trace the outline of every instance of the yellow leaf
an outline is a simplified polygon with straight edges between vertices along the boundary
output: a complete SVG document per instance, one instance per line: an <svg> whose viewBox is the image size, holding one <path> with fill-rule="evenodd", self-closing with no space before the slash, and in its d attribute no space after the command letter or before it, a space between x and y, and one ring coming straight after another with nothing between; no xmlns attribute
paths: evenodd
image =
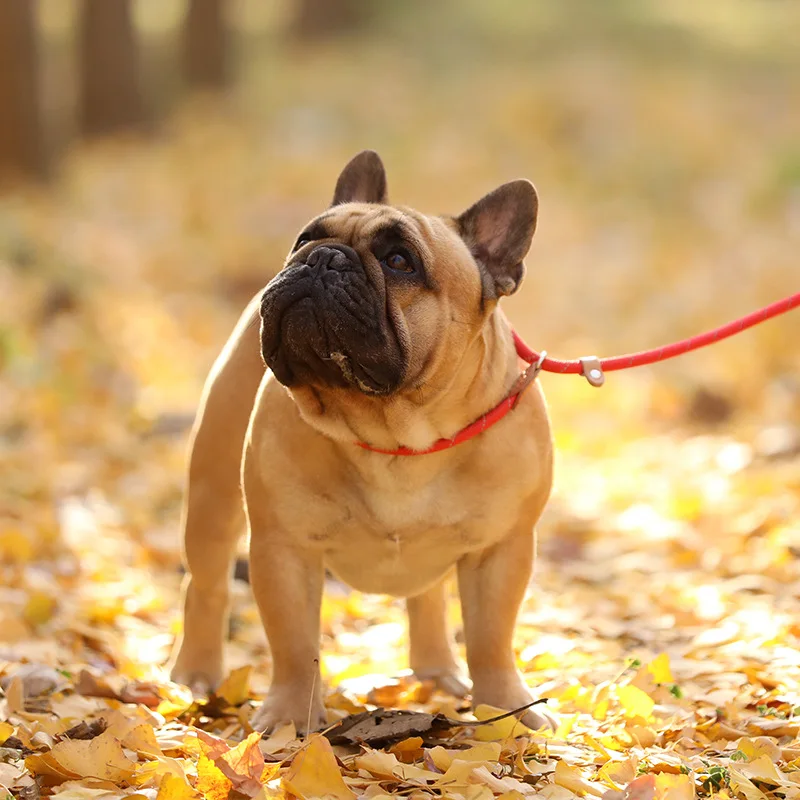
<svg viewBox="0 0 800 800"><path fill-rule="evenodd" d="M13 734L15 729L13 725L5 721L0 721L0 746Z"/></svg>
<svg viewBox="0 0 800 800"><path fill-rule="evenodd" d="M228 800L232 784L230 780L225 776L208 756L202 753L197 761L197 779L195 788L205 800Z"/></svg>
<svg viewBox="0 0 800 800"><path fill-rule="evenodd" d="M562 741L566 740L579 716L577 713L572 715L565 715L560 719L558 727L553 736L554 739Z"/></svg>
<svg viewBox="0 0 800 800"><path fill-rule="evenodd" d="M66 769L53 758L51 753L47 753L30 755L25 760L25 764L28 770L34 775L43 779L45 785L49 786L56 785L68 780L76 778L81 776Z"/></svg>
<svg viewBox="0 0 800 800"><path fill-rule="evenodd" d="M444 772L448 769L453 759L450 753L443 746L437 746L427 750L427 756L436 768Z"/></svg>
<svg viewBox="0 0 800 800"><path fill-rule="evenodd" d="M600 763L604 764L610 760L611 760L611 756L606 748L599 742L588 734L584 734L584 741L600 755ZM598 759L595 757L595 763L598 763Z"/></svg>
<svg viewBox="0 0 800 800"><path fill-rule="evenodd" d="M786 776L779 772L772 760L766 755L762 755L749 763L741 763L738 768L742 774L751 780L758 780L773 785L781 785L787 781Z"/></svg>
<svg viewBox="0 0 800 800"><path fill-rule="evenodd" d="M249 699L249 684L252 671L252 665L246 665L230 672L216 691L216 695L225 699L230 705L239 706Z"/></svg>
<svg viewBox="0 0 800 800"><path fill-rule="evenodd" d="M256 730L236 746L215 759L215 764L231 781L235 789L242 793L251 795L257 793L261 784L261 778L264 771L265 761L259 746L262 734Z"/></svg>
<svg viewBox="0 0 800 800"><path fill-rule="evenodd" d="M423 744L424 740L420 737L410 737L393 745L389 751L405 763L410 763L423 757Z"/></svg>
<svg viewBox="0 0 800 800"><path fill-rule="evenodd" d="M323 798L336 798L336 800L353 800L355 795L346 785L343 780L331 746L327 739L320 735L315 735L309 739L306 747L297 753L281 783L285 789L303 800L315 800Z"/></svg>
<svg viewBox="0 0 800 800"><path fill-rule="evenodd" d="M675 680L672 674L668 655L665 653L661 653L647 665L647 670L651 675L655 684L674 684Z"/></svg>
<svg viewBox="0 0 800 800"><path fill-rule="evenodd" d="M584 778L578 769L570 766L564 761L557 761L554 777L555 784L575 793L579 795L583 795L588 793L597 796L601 796L605 793L601 787L591 784Z"/></svg>
<svg viewBox="0 0 800 800"><path fill-rule="evenodd" d="M25 713L25 693L24 684L22 678L15 675L6 687L5 691L7 706L7 711L11 714Z"/></svg>
<svg viewBox="0 0 800 800"><path fill-rule="evenodd" d="M146 795L138 794L129 794L128 792L115 789L104 788L102 786L92 785L98 783L91 781L80 781L76 782L67 782L58 792L57 797L61 800L129 800L132 798L138 798L141 800L145 800Z"/></svg>
<svg viewBox="0 0 800 800"><path fill-rule="evenodd" d="M138 716L128 717L119 710L115 710L107 719L108 725L106 730L119 740L124 747L142 753L155 756L161 755L162 751L156 739L154 728L149 724L145 722Z"/></svg>
<svg viewBox="0 0 800 800"><path fill-rule="evenodd" d="M496 762L482 761L470 761L454 759L445 774L438 777L436 782L438 786L451 788L455 786L464 786L474 783L475 773L479 768L484 767L491 773L496 766Z"/></svg>
<svg viewBox="0 0 800 800"><path fill-rule="evenodd" d="M80 777L92 777L117 783L129 780L135 772L137 765L124 754L121 743L107 731L91 740L64 740L56 744L48 755L66 770Z"/></svg>
<svg viewBox="0 0 800 800"><path fill-rule="evenodd" d="M185 780L170 773L165 773L160 783L156 800L198 800L200 796Z"/></svg>
<svg viewBox="0 0 800 800"><path fill-rule="evenodd" d="M655 744L657 737L656 731L649 727L638 725L630 725L627 729L627 731L634 741L635 741L642 747L648 748L653 746Z"/></svg>
<svg viewBox="0 0 800 800"><path fill-rule="evenodd" d="M481 742L498 741L530 734L531 730L512 716L501 720L477 727L474 738ZM477 720L489 719L504 714L510 709L502 709L483 704L475 707L474 714Z"/></svg>
<svg viewBox="0 0 800 800"><path fill-rule="evenodd" d="M620 790L636 778L638 766L638 760L635 756L622 761L611 761L604 765L597 773L597 779L605 782L615 789Z"/></svg>
<svg viewBox="0 0 800 800"><path fill-rule="evenodd" d="M742 773L738 767L732 766L728 768L728 775L731 789L738 794L743 796L748 800L766 800L766 795L747 777Z"/></svg>
<svg viewBox="0 0 800 800"><path fill-rule="evenodd" d="M649 719L656 702L640 689L631 685L621 686L616 688L616 693L619 700L627 717L640 717Z"/></svg>
<svg viewBox="0 0 800 800"><path fill-rule="evenodd" d="M366 770L376 777L402 780L415 782L426 785L428 781L436 781L442 776L438 773L426 770L416 766L399 762L393 754L382 751L370 750L355 759L356 768Z"/></svg>
<svg viewBox="0 0 800 800"><path fill-rule="evenodd" d="M530 790L526 784L519 780L510 776L506 776L501 778L496 777L485 765L478 765L471 774L471 778L475 781L483 784L496 794L504 794L512 792L517 792L521 794ZM488 795L484 794L478 796L481 798ZM467 797L470 794L468 789Z"/></svg>
<svg viewBox="0 0 800 800"><path fill-rule="evenodd" d="M767 737L756 737L755 739L745 738L740 739L736 744L736 748L746 755L748 761L752 761L765 754L770 760L775 761L780 760L781 756L781 750L775 743L775 741Z"/></svg>
<svg viewBox="0 0 800 800"><path fill-rule="evenodd" d="M30 536L18 529L11 529L0 532L0 561L15 563L27 563L34 557L34 547Z"/></svg>
<svg viewBox="0 0 800 800"><path fill-rule="evenodd" d="M695 788L692 779L687 774L676 774L660 773L655 776L656 797L659 800L694 800L695 794Z"/></svg>
<svg viewBox="0 0 800 800"><path fill-rule="evenodd" d="M50 595L41 591L32 591L29 594L23 610L23 617L26 623L33 627L42 625L51 619L57 606L56 600Z"/></svg>
<svg viewBox="0 0 800 800"><path fill-rule="evenodd" d="M654 774L644 774L630 781L625 789L624 797L628 800L654 800L656 791L656 782Z"/></svg>
<svg viewBox="0 0 800 800"><path fill-rule="evenodd" d="M500 758L502 748L499 742L486 742L462 751L457 752L456 758L463 761L483 761L498 762Z"/></svg>
<svg viewBox="0 0 800 800"><path fill-rule="evenodd" d="M162 781L164 776L169 774L174 776L185 782L186 776L182 762L177 759L163 756L156 756L154 760L148 761L140 765L131 783L138 786L153 785Z"/></svg>
<svg viewBox="0 0 800 800"><path fill-rule="evenodd" d="M274 731L269 737L261 742L260 746L262 753L273 754L285 749L289 743L293 741L297 738L296 729L294 723L290 722Z"/></svg>

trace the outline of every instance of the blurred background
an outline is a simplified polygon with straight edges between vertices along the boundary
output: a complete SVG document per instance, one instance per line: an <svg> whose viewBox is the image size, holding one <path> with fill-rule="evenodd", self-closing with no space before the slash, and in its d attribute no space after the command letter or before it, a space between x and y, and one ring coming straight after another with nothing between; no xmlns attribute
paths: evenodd
<svg viewBox="0 0 800 800"><path fill-rule="evenodd" d="M660 345L730 320L800 289L800 6L790 0L543 2L307 0L0 0L0 555L6 588L0 590L0 621L7 641L39 639L54 647L66 631L104 631L104 659L136 673L161 660L177 623L178 527L187 436L203 379L246 301L274 275L302 225L327 206L340 168L363 147L379 150L387 166L391 198L428 212L456 213L505 180L530 177L540 193L540 218L524 289L504 306L528 344L556 356L611 355ZM746 604L753 636L782 609L796 610L800 425L800 314L794 313L708 349L652 368L610 375L602 391L575 377L543 376L559 445L558 488L542 529L541 598L529 617L565 665L572 650L628 652L634 627L668 639L719 621ZM326 618L330 677L357 673L360 648L381 649L394 666L403 632L391 622L368 640L339 633L394 618L397 604L370 607L351 599ZM236 616L243 659L261 639L244 588ZM522 650L526 664L546 671L535 650ZM748 574L757 585L743 600L740 583Z"/></svg>

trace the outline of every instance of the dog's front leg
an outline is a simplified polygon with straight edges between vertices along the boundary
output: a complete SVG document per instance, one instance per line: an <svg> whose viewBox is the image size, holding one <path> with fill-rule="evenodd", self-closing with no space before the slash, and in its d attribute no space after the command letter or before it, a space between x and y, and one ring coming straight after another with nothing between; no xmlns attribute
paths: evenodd
<svg viewBox="0 0 800 800"><path fill-rule="evenodd" d="M409 627L409 648L410 666L419 680L432 680L438 688L461 698L470 692L470 684L456 656L455 645L447 623L447 605L444 579L421 594L406 599Z"/></svg>
<svg viewBox="0 0 800 800"><path fill-rule="evenodd" d="M513 651L513 635L517 616L532 570L535 549L532 525L520 525L519 529L491 548L466 556L459 562L458 573L468 663L473 683L473 705L486 704L509 710L531 703L533 696L516 667ZM535 729L545 726L555 727L554 717L534 706L522 718L523 723Z"/></svg>
<svg viewBox="0 0 800 800"><path fill-rule="evenodd" d="M264 531L253 527L251 519L250 569L252 586L269 643L272 657L272 681L266 700L250 722L256 730L270 730L282 723L293 722L299 731L313 730L326 723L319 667L320 637L320 612L324 575L321 555L283 544L281 537L264 536Z"/></svg>

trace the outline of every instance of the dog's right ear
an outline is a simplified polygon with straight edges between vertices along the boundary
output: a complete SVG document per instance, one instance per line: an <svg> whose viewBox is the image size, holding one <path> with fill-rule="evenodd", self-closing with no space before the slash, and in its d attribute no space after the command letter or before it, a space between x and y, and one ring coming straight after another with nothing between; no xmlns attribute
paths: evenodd
<svg viewBox="0 0 800 800"><path fill-rule="evenodd" d="M338 178L331 206L351 202L359 202L384 204L388 202L387 183L385 168L378 154L371 150L365 150L358 154L346 165Z"/></svg>

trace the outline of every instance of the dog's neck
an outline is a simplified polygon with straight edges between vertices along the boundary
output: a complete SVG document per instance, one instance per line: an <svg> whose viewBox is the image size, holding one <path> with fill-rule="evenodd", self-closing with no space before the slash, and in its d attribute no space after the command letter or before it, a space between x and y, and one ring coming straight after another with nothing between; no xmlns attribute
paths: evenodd
<svg viewBox="0 0 800 800"><path fill-rule="evenodd" d="M332 439L352 448L351 457L363 457L364 451L354 445L359 441L387 450L402 447L424 450L439 439L451 437L497 404L508 393L519 374L518 361L509 324L502 313L496 309L480 331L453 360L442 365L435 379L421 388L402 392L390 398L358 397L356 402L351 392L345 400L340 390L322 391L305 388L292 390L303 418L315 428Z"/></svg>

